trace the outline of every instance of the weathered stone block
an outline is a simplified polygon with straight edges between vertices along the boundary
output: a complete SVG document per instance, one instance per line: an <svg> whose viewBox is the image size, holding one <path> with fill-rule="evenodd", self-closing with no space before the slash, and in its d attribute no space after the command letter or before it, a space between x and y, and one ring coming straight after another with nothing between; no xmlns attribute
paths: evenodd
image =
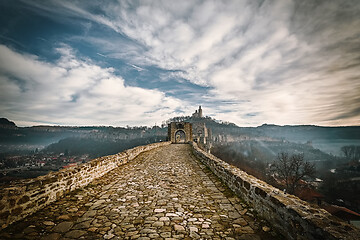
<svg viewBox="0 0 360 240"><path fill-rule="evenodd" d="M43 190L35 192L29 197L34 198L35 198L35 197L45 193L45 190Z"/></svg>
<svg viewBox="0 0 360 240"><path fill-rule="evenodd" d="M52 176L54 177L48 178L43 180L43 183L44 185L56 182L58 181L58 178L56 176Z"/></svg>
<svg viewBox="0 0 360 240"><path fill-rule="evenodd" d="M12 198L10 198L9 200L8 198L8 203L10 208L13 208L14 207L16 203L16 199Z"/></svg>
<svg viewBox="0 0 360 240"><path fill-rule="evenodd" d="M49 198L49 196L46 196L41 198L37 201L37 205L40 206L47 202L47 201Z"/></svg>
<svg viewBox="0 0 360 240"><path fill-rule="evenodd" d="M20 187L10 187L12 188L8 188L4 190L7 191L7 196L10 197L17 196L23 192L23 189Z"/></svg>
<svg viewBox="0 0 360 240"><path fill-rule="evenodd" d="M255 193L259 195L263 198L266 198L267 194L266 191L258 187L255 188Z"/></svg>
<svg viewBox="0 0 360 240"><path fill-rule="evenodd" d="M26 187L26 191L29 191L37 189L42 185L42 182L40 180L36 180L34 181L29 183Z"/></svg>
<svg viewBox="0 0 360 240"><path fill-rule="evenodd" d="M32 209L36 207L36 202L31 202L26 206L25 210L27 210Z"/></svg>
<svg viewBox="0 0 360 240"><path fill-rule="evenodd" d="M246 181L243 182L245 188L248 190L250 189L250 183Z"/></svg>
<svg viewBox="0 0 360 240"><path fill-rule="evenodd" d="M13 216L17 216L21 214L23 212L23 208L22 207L18 207L16 208L11 211L11 215Z"/></svg>
<svg viewBox="0 0 360 240"><path fill-rule="evenodd" d="M21 197L17 202L18 205L28 202L30 199L30 197L26 195L25 195Z"/></svg>

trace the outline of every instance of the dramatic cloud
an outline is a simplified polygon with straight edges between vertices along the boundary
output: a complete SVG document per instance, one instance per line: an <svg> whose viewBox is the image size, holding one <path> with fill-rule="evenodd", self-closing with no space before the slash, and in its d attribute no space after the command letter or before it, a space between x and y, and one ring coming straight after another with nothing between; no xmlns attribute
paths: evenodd
<svg viewBox="0 0 360 240"><path fill-rule="evenodd" d="M30 124L41 123L76 125L99 125L108 124L124 126L128 123L141 124L149 124L159 123L165 118L170 116L181 104L177 99L165 96L162 92L136 87L125 86L123 78L114 75L114 70L110 68L101 68L86 60L77 59L68 45L56 49L61 55L60 59L53 64L46 63L31 55L25 55L17 53L5 46L0 45L0 83L2 87L0 94L0 101L7 104L0 104L0 111L8 114L10 118L23 119Z"/></svg>
<svg viewBox="0 0 360 240"><path fill-rule="evenodd" d="M1 66L2 72L6 72L1 81L6 81L5 88L12 89L16 87L25 92L33 82L42 81L48 73L54 81L61 78L63 91L55 96L71 102L71 106L79 110L87 106L88 115L84 119L91 118L91 104L112 104L110 98L120 92L125 95L117 99L123 109L122 113L136 112L140 114L115 122L120 125L128 121L135 124L146 124L159 118L178 114L190 114L192 108L200 104L204 106L205 113L216 118L234 122L240 125L259 125L264 123L289 124L354 125L360 123L360 73L359 69L360 59L360 5L358 1L293 1L287 0L265 1L112 1L102 2L64 1L51 0L45 4L41 1L24 1L24 8L55 22L64 23L82 29L78 34L65 32L61 40L93 61L78 60L72 53L62 52L60 60L52 63L41 62L33 56L21 55L29 63L11 79L14 74L9 66ZM112 114L103 114L102 121L113 125ZM34 68L31 64L40 65L31 78L26 73ZM45 85L38 97L45 93L44 100L48 97ZM77 116L73 116L82 124L87 124ZM141 117L144 112L148 112L146 119ZM43 68L52 68L51 72L46 72ZM81 49L93 49L93 56L90 51ZM55 108L60 112L62 105ZM47 121L55 122L50 116ZM88 104L81 104L85 98ZM66 46L61 51L69 51ZM150 96L153 101L146 101Z"/></svg>

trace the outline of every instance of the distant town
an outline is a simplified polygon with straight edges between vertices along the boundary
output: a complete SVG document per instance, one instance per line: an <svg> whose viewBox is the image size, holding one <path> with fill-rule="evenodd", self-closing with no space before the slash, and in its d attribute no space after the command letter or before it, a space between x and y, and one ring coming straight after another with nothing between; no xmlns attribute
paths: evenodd
<svg viewBox="0 0 360 240"><path fill-rule="evenodd" d="M84 154L80 156L72 156L65 152L65 153L56 154L54 153L46 153L35 151L35 153L31 155L18 155L6 156L0 159L0 176L3 180L0 184L16 179L27 178L31 178L46 174L50 171L57 171L61 169L75 166L79 164L87 162L91 159L89 154Z"/></svg>

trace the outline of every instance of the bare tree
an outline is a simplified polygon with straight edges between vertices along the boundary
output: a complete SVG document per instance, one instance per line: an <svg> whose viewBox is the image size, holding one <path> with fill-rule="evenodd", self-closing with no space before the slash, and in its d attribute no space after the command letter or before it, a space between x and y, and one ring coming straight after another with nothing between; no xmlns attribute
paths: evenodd
<svg viewBox="0 0 360 240"><path fill-rule="evenodd" d="M289 193L293 194L298 186L301 179L302 179L306 176L313 177L315 174L315 165L303 160L305 159L303 154L296 154L289 156L289 153L281 152L278 156L277 161L272 165L272 169L275 174L280 180L284 182L286 189Z"/></svg>
<svg viewBox="0 0 360 240"><path fill-rule="evenodd" d="M351 160L356 160L360 159L360 146L356 146L353 145L349 146L345 146L341 147L341 150L344 154L346 158L346 159Z"/></svg>

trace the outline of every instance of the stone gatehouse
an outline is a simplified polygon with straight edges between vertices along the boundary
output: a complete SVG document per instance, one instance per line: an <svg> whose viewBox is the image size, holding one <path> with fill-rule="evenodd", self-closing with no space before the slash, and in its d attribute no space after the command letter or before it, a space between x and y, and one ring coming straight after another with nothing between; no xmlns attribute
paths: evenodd
<svg viewBox="0 0 360 240"><path fill-rule="evenodd" d="M192 141L192 124L188 122L173 122L168 125L168 139L173 143L187 143Z"/></svg>

